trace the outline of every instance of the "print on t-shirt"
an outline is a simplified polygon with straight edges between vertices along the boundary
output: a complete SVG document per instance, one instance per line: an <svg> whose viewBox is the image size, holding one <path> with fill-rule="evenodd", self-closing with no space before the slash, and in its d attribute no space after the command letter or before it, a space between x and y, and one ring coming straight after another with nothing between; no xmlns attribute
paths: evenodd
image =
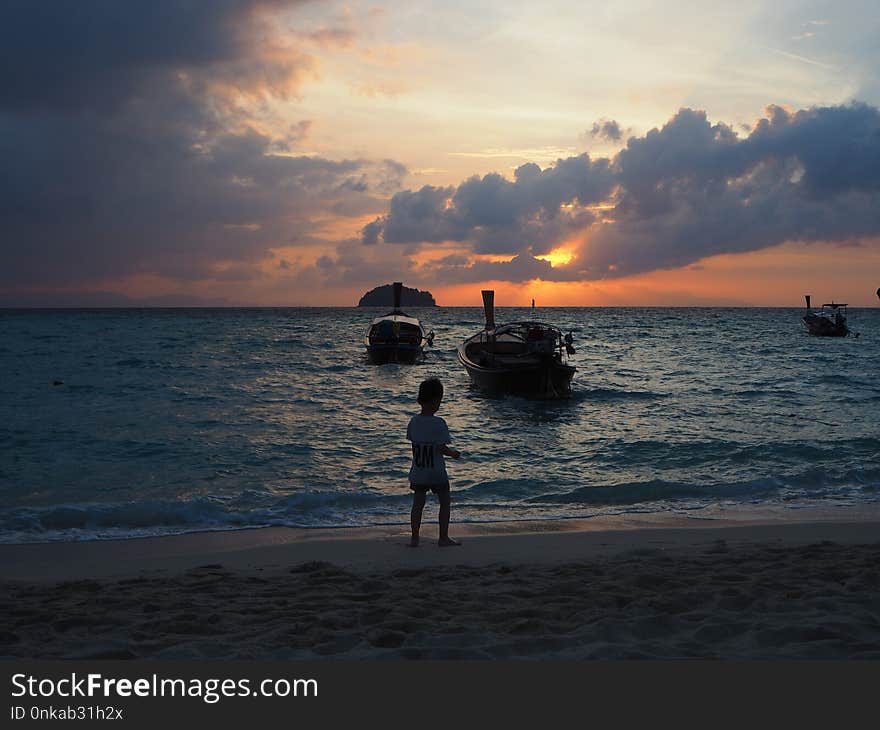
<svg viewBox="0 0 880 730"><path fill-rule="evenodd" d="M430 443L413 443L412 446L414 463L416 467L421 468L434 469L434 444Z"/></svg>
<svg viewBox="0 0 880 730"><path fill-rule="evenodd" d="M411 441L413 458L409 476L411 484L426 485L442 484L448 481L444 458L440 449L451 440L449 435L448 428L444 420L437 416L416 415L411 419L407 429L407 439Z"/></svg>

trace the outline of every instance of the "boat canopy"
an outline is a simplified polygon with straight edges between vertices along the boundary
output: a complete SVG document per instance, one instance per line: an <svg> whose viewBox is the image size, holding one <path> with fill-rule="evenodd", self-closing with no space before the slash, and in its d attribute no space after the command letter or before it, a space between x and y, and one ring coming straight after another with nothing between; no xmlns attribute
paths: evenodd
<svg viewBox="0 0 880 730"><path fill-rule="evenodd" d="M490 329L485 330L477 335L489 335L497 338L505 336L516 339L528 339L529 333L538 330L548 330L558 336L562 334L558 327L541 322L527 321L509 323Z"/></svg>

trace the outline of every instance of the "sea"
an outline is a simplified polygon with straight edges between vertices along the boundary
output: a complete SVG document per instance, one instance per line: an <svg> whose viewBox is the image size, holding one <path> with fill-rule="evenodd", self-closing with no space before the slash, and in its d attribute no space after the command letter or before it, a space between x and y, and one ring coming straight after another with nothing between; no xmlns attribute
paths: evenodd
<svg viewBox="0 0 880 730"><path fill-rule="evenodd" d="M0 310L0 541L7 543L95 540L282 525L309 528L408 524L411 499L407 476L412 456L405 434L421 379L436 375L446 387L441 409L461 458L447 461L453 493L452 521L498 522L654 514L716 519L727 514L797 515L799 510L852 511L876 509L880 500L880 309L849 309L849 324L860 337L818 338L806 335L796 308L498 308L497 322L529 319L553 324L574 335L576 372L570 398L559 402L487 395L474 388L457 357L457 345L485 325L481 307L408 309L437 334L424 364L374 366L366 360L363 340L369 321L383 311L354 308ZM436 506L429 498L427 525Z"/></svg>

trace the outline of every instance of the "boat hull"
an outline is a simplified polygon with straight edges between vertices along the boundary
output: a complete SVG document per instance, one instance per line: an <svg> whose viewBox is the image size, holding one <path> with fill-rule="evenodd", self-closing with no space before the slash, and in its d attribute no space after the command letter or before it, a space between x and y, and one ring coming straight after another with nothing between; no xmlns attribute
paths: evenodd
<svg viewBox="0 0 880 730"><path fill-rule="evenodd" d="M475 386L488 393L497 394L510 393L542 398L565 398L571 395L571 384L576 368L556 361L550 358L538 364L520 367L500 368L488 368L479 366L471 361L459 351L459 360L466 370Z"/></svg>
<svg viewBox="0 0 880 730"><path fill-rule="evenodd" d="M367 344L366 347L367 356L371 363L376 364L398 363L407 364L413 364L421 361L424 357L424 352L421 347L409 345Z"/></svg>
<svg viewBox="0 0 880 730"><path fill-rule="evenodd" d="M433 340L433 332L427 333L419 320L396 309L386 315L373 320L363 341L366 349L368 360L374 364L397 363L413 364L424 359L426 348L430 346Z"/></svg>
<svg viewBox="0 0 880 730"><path fill-rule="evenodd" d="M808 333L814 336L837 337L846 337L849 333L849 329L845 323L837 324L822 317L808 317L802 317L802 322Z"/></svg>

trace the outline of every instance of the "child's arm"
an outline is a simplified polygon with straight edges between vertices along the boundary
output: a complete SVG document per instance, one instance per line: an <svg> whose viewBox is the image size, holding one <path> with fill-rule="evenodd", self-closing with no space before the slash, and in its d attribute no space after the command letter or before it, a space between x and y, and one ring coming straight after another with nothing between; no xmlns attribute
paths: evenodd
<svg viewBox="0 0 880 730"><path fill-rule="evenodd" d="M445 444L440 446L440 451L443 455L453 457L451 458L458 459L460 456L460 452L456 449L450 447Z"/></svg>

